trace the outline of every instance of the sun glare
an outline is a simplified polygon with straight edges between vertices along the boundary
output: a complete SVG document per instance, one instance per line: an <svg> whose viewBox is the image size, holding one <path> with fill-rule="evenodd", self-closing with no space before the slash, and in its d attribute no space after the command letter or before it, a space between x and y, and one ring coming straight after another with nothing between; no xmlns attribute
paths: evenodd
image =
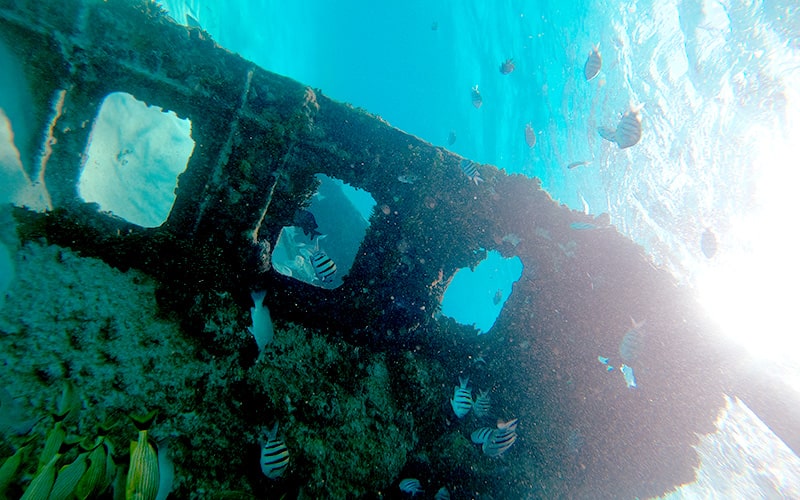
<svg viewBox="0 0 800 500"><path fill-rule="evenodd" d="M730 221L730 229L720 242L720 250L709 268L698 277L697 284L702 303L727 336L743 345L756 361L773 363L785 371L781 376L800 391L800 326L795 318L800 304L798 288L800 281L800 241L796 213L797 190L800 185L800 171L796 166L796 147L800 142L800 127L791 125L800 125L800 105L786 116L787 128L782 132L764 129L753 130L759 149L755 154L752 211Z"/></svg>

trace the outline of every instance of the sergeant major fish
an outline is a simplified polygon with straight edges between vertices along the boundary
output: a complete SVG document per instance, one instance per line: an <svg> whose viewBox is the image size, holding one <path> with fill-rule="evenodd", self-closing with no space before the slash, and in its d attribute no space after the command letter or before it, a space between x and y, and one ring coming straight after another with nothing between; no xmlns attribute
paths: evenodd
<svg viewBox="0 0 800 500"><path fill-rule="evenodd" d="M642 132L640 112L643 106L632 106L624 113L615 129L610 127L604 126L598 127L597 131L602 138L611 142L615 142L620 149L625 149L633 146L640 141Z"/></svg>
<svg viewBox="0 0 800 500"><path fill-rule="evenodd" d="M468 179L476 184L476 185L484 181L481 176L479 171L478 171L475 163L467 159L463 159L460 164L461 169Z"/></svg>
<svg viewBox="0 0 800 500"><path fill-rule="evenodd" d="M473 105L477 110L481 107L483 100L479 90L477 83L471 90L471 100Z"/></svg>
<svg viewBox="0 0 800 500"><path fill-rule="evenodd" d="M517 438L516 429L518 423L518 419L513 419L507 422L499 422L496 427L486 438L482 445L482 450L487 456L494 457L498 457L507 451L515 442Z"/></svg>
<svg viewBox="0 0 800 500"><path fill-rule="evenodd" d="M277 437L278 424L276 423L272 429L264 432L264 437L261 441L261 458L260 462L262 473L269 479L276 479L284 473L288 465L289 459L289 454L288 449L283 440Z"/></svg>
<svg viewBox="0 0 800 500"><path fill-rule="evenodd" d="M472 432L471 437L471 441L475 444L481 445L487 440L490 435L494 430L493 428L489 427L482 427Z"/></svg>
<svg viewBox="0 0 800 500"><path fill-rule="evenodd" d="M467 386L469 381L469 377L463 378L459 377L460 385L454 388L454 397L450 400L451 406L457 418L464 418L472 407L473 403L471 391Z"/></svg>
<svg viewBox="0 0 800 500"><path fill-rule="evenodd" d="M337 267L334 261L322 250L318 250L312 254L310 260L316 276L324 283L331 283L337 271Z"/></svg>
<svg viewBox="0 0 800 500"><path fill-rule="evenodd" d="M479 390L478 395L474 402L473 406L473 410L476 417L483 417L489 414L491 406L490 396L488 391Z"/></svg>
<svg viewBox="0 0 800 500"><path fill-rule="evenodd" d="M585 63L584 68L584 76L587 81L591 80L597 76L602 66L602 59L601 55L599 51L599 44L593 46L592 50L589 54Z"/></svg>
<svg viewBox="0 0 800 500"><path fill-rule="evenodd" d="M638 143L641 138L642 131L641 124L641 118L640 113L642 106L635 106L631 105L630 109L623 115L618 125L614 135L615 141L620 149L628 148Z"/></svg>
<svg viewBox="0 0 800 500"><path fill-rule="evenodd" d="M406 478L401 480L399 484L399 488L402 492L411 494L412 497L424 492L422 488L419 480L415 478Z"/></svg>

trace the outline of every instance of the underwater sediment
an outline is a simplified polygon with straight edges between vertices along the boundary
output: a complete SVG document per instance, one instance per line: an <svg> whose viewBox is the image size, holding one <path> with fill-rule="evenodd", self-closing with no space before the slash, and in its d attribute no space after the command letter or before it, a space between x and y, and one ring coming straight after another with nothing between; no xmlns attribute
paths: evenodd
<svg viewBox="0 0 800 500"><path fill-rule="evenodd" d="M40 442L50 427L63 382L69 381L81 395L81 407L68 432L93 438L100 422L116 422L108 437L120 451L136 434L126 414L160 410L150 435L167 441L175 470L174 496L212 498L223 494L322 497L398 495L399 479L416 476L430 493L445 484L455 496L615 498L658 495L694 477L697 435L711 431L726 388L718 375L721 355L701 333L710 327L666 272L654 268L642 249L610 227L552 201L535 179L509 175L490 165L473 165L484 182L472 182L461 169L463 158L394 128L376 116L326 97L321 91L266 71L218 46L201 28L177 25L152 1L67 2L0 1L0 39L21 57L34 102L31 119L42 140L19 150L27 177L41 182L50 204L45 212L15 206L15 273L0 319L4 370L1 377L20 419L3 423L2 457L10 455L32 436ZM178 181L169 217L156 228L143 228L85 202L76 191L93 121L105 96L120 91L191 120L195 149ZM269 255L281 231L308 202L319 184L314 174L323 174L368 191L377 203L354 263L338 288L329 291L270 270ZM478 337L474 329L436 315L445 288L459 268L474 267L490 249L522 260L524 269L490 334ZM448 399L462 374L478 389L492 390L492 420L519 418L517 443L500 459L485 456L468 438L485 421L453 415ZM618 371L609 372L596 359L617 354L632 317L647 324L633 364L638 387L628 389ZM259 435L276 423L291 456L287 471L274 482L259 471ZM260 354L248 331L252 290L263 290L275 326L274 341ZM17 492L28 484L35 460L13 481Z"/></svg>

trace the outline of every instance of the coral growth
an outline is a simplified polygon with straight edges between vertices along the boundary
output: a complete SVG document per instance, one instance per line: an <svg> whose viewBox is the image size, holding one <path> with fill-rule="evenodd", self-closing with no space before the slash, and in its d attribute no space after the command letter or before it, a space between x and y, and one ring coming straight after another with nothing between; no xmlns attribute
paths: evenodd
<svg viewBox="0 0 800 500"><path fill-rule="evenodd" d="M290 474L308 479L299 491L310 498L360 496L374 489L384 487L395 480L405 462L412 443L410 419L399 414L392 392L389 373L383 356L371 354L364 349L341 342L332 342L318 333L298 326L292 325L276 333L275 342L266 349L264 355L247 373L257 391L263 393L271 405L269 417L280 421L292 456Z"/></svg>
<svg viewBox="0 0 800 500"><path fill-rule="evenodd" d="M236 303L229 292L197 296L197 306L185 314L203 319L189 337L185 329L193 324L182 317L182 328L170 318L160 316L155 300L157 282L136 271L121 272L94 258L85 258L65 248L29 242L17 254L17 272L5 307L0 310L0 348L2 367L0 383L20 404L18 420L38 421L29 434L19 435L8 426L0 438L0 458L10 456L32 436L42 441L50 426L57 393L51 389L69 379L81 394L79 418L71 427L75 435L94 437L98 423L109 421L126 422L128 414L158 408L159 418L151 433L155 440L168 438L175 467L175 495L182 498L224 491L245 495L269 493L319 497L360 496L395 482L414 444L412 414L398 403L398 382L393 379L386 357L300 326L276 324L275 339L251 367L241 365L254 360L256 348L246 329L250 319L246 308ZM272 484L258 473L258 431L277 421L291 454L287 475ZM117 450L125 450L132 431L127 424L114 426L107 437Z"/></svg>

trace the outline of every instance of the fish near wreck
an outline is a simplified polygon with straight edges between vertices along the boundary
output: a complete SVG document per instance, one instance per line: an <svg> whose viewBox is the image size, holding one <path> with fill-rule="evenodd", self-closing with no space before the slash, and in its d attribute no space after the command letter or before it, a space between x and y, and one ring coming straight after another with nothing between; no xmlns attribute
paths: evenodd
<svg viewBox="0 0 800 500"><path fill-rule="evenodd" d="M486 427L477 430L472 433L471 438L472 442L480 445L484 454L490 457L498 457L505 453L517 440L516 428L519 420L516 418L506 422L498 422L497 427L493 429Z"/></svg>
<svg viewBox="0 0 800 500"><path fill-rule="evenodd" d="M323 283L330 283L332 282L337 271L337 267L334 261L322 250L318 250L313 253L310 259L316 277Z"/></svg>
<svg viewBox="0 0 800 500"><path fill-rule="evenodd" d="M312 212L304 209L298 209L294 214L292 222L294 226L301 228L304 234L313 240L316 236L320 236L322 234L317 231L318 225Z"/></svg>
<svg viewBox="0 0 800 500"><path fill-rule="evenodd" d="M271 430L262 430L263 435L260 441L261 453L260 465L262 472L267 478L274 480L282 476L288 466L289 460L289 451L284 441L277 436L278 424L276 423Z"/></svg>
<svg viewBox="0 0 800 500"><path fill-rule="evenodd" d="M622 117L615 132L615 141L620 149L632 147L640 141L642 132L640 111L642 107L632 106Z"/></svg>
<svg viewBox="0 0 800 500"><path fill-rule="evenodd" d="M477 85L471 88L471 100L473 105L477 110L481 107L483 100Z"/></svg>
<svg viewBox="0 0 800 500"><path fill-rule="evenodd" d="M624 113L615 129L605 126L598 127L598 134L605 140L616 143L620 149L625 149L634 146L640 141L642 132L642 122L640 112L644 105L635 106L631 105L628 111Z"/></svg>
<svg viewBox="0 0 800 500"><path fill-rule="evenodd" d="M412 497L418 494L424 493L424 491L419 480L415 478L406 478L401 480L399 484L399 488L402 492L410 494Z"/></svg>
<svg viewBox="0 0 800 500"><path fill-rule="evenodd" d="M701 236L701 249L706 258L711 259L716 254L717 250L717 239L715 234L710 228L706 228Z"/></svg>
<svg viewBox="0 0 800 500"><path fill-rule="evenodd" d="M473 405L473 401L471 391L468 387L469 377L463 378L459 376L459 386L454 387L454 395L450 402L450 403L455 415L460 419L468 414Z"/></svg>
<svg viewBox="0 0 800 500"><path fill-rule="evenodd" d="M477 168L475 163L467 159L463 159L460 163L460 167L462 171L467 177L468 179L476 185L484 181L479 172Z"/></svg>
<svg viewBox="0 0 800 500"><path fill-rule="evenodd" d="M536 133L533 128L531 123L527 123L525 130L525 139L527 144L529 148L533 148L536 143Z"/></svg>
<svg viewBox="0 0 800 500"><path fill-rule="evenodd" d="M599 49L599 44L594 46L588 56L584 66L584 76L587 81L591 80L598 75L602 66L602 58Z"/></svg>

